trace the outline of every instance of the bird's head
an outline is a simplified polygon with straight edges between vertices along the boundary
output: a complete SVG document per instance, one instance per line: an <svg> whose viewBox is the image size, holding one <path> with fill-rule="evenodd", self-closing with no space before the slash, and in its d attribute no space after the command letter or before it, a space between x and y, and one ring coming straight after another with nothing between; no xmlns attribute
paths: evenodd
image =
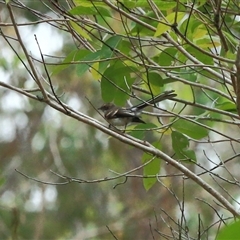
<svg viewBox="0 0 240 240"><path fill-rule="evenodd" d="M115 106L113 103L107 103L103 105L99 108L97 109L102 111L105 112L116 107Z"/></svg>

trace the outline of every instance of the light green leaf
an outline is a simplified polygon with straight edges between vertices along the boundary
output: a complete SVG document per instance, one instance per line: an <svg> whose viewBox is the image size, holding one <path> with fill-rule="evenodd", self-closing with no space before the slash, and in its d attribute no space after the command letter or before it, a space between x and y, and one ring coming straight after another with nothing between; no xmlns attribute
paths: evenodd
<svg viewBox="0 0 240 240"><path fill-rule="evenodd" d="M155 31L154 37L157 37L161 35L171 29L171 26L168 25L163 23L159 23L157 26L156 33Z"/></svg>
<svg viewBox="0 0 240 240"><path fill-rule="evenodd" d="M146 176L152 176L157 175L160 171L161 164L161 160L157 158L154 158L150 163L145 166L144 165L143 171L143 175ZM143 178L143 184L146 191L147 191L154 186L153 185L157 182L157 178L155 177ZM146 153L144 153L142 158L142 162L145 163L152 159L152 158L153 157Z"/></svg>
<svg viewBox="0 0 240 240"><path fill-rule="evenodd" d="M198 26L195 30L192 35L192 37L194 40L201 39L206 36L207 32L207 31L204 25L202 24Z"/></svg>
<svg viewBox="0 0 240 240"><path fill-rule="evenodd" d="M97 1L81 0L73 0L73 2L74 2L76 6L89 7L95 7L93 6L97 7L101 6L103 7L107 5L103 2L101 1Z"/></svg>
<svg viewBox="0 0 240 240"><path fill-rule="evenodd" d="M93 79L97 80L101 79L101 75L102 76L99 71L99 62L94 62L96 63L92 64L91 71Z"/></svg>
<svg viewBox="0 0 240 240"><path fill-rule="evenodd" d="M70 22L70 23L74 30L81 36L88 40L91 40L91 38L89 34L82 28L77 24L75 22L71 21Z"/></svg>
<svg viewBox="0 0 240 240"><path fill-rule="evenodd" d="M155 37L159 36L167 31L171 29L171 25L174 23L175 23L175 18L177 22L176 23L178 23L182 20L185 15L185 13L184 12L180 12L176 13L177 12L173 12L171 13L166 17L167 23L167 24L162 23L162 22L158 24L157 29L154 35ZM176 19L176 15L177 13L177 17Z"/></svg>
<svg viewBox="0 0 240 240"><path fill-rule="evenodd" d="M176 1L155 1L156 6L161 10L170 10L176 7L177 3Z"/></svg>
<svg viewBox="0 0 240 240"><path fill-rule="evenodd" d="M51 75L55 75L59 73L63 70L70 66L70 63L74 61L78 61L80 60L89 54L93 53L92 52L88 50L82 49L84 50L75 50L69 53L66 57L62 62L62 64L60 64L53 68L53 73L52 71Z"/></svg>
<svg viewBox="0 0 240 240"><path fill-rule="evenodd" d="M74 8L69 11L70 14L75 15L99 15L107 17L111 17L111 14L109 10L103 7L99 7L98 5L98 7L90 6L86 7L82 6L78 6Z"/></svg>
<svg viewBox="0 0 240 240"><path fill-rule="evenodd" d="M208 130L205 128L196 124L197 123L190 122L186 120L182 119L180 119L173 123L172 127L177 130L181 133L185 134L190 137L196 139L200 139L206 137L208 134Z"/></svg>
<svg viewBox="0 0 240 240"><path fill-rule="evenodd" d="M128 8L133 9L131 8L141 7L143 8L150 7L149 2L145 0L124 0L124 6L126 6ZM161 10L168 10L172 9L176 6L176 2L174 1L164 1L159 0L155 1L156 6Z"/></svg>
<svg viewBox="0 0 240 240"><path fill-rule="evenodd" d="M218 37L210 36L212 37L206 36L205 37L200 39L196 40L196 44L199 48L200 47L204 49L207 49L215 47L217 47L221 46L221 43Z"/></svg>
<svg viewBox="0 0 240 240"><path fill-rule="evenodd" d="M240 221L237 221L227 226L223 227L220 231L220 232L217 237L216 240L226 240L235 239L239 239L240 229L239 231L240 227Z"/></svg>

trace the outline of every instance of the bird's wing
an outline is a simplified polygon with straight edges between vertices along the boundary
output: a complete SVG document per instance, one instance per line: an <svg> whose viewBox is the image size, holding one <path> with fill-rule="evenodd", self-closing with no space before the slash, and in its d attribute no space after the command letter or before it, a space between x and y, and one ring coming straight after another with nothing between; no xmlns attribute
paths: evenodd
<svg viewBox="0 0 240 240"><path fill-rule="evenodd" d="M131 117L135 117L137 116L135 112L130 109L120 108L122 109L116 108L108 112L105 116L108 118L118 118Z"/></svg>

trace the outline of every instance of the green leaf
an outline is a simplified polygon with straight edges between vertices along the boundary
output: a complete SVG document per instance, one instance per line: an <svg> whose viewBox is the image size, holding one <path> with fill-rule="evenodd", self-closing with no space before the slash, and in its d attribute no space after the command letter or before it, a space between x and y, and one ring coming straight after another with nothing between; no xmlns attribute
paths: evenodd
<svg viewBox="0 0 240 240"><path fill-rule="evenodd" d="M156 6L161 10L170 10L176 7L176 3L177 5L176 1L155 1Z"/></svg>
<svg viewBox="0 0 240 240"><path fill-rule="evenodd" d="M97 80L101 79L102 74L99 72L99 62L94 62L96 63L92 64L91 71L91 75L92 73L93 80Z"/></svg>
<svg viewBox="0 0 240 240"><path fill-rule="evenodd" d="M179 75L183 77L184 79L192 82L196 82L197 80L198 75L197 75L195 71L193 71L190 69L180 69Z"/></svg>
<svg viewBox="0 0 240 240"><path fill-rule="evenodd" d="M144 136L146 132L145 130L148 130L153 128L157 128L157 126L155 124L151 123L145 123L147 124L141 123L143 124L137 124L134 128L134 130L129 133L132 136L141 140L143 140Z"/></svg>
<svg viewBox="0 0 240 240"><path fill-rule="evenodd" d="M6 179L4 177L0 176L0 188L6 181Z"/></svg>
<svg viewBox="0 0 240 240"><path fill-rule="evenodd" d="M136 1L128 0L123 0L123 2L124 6L128 8L128 9L132 9L136 7Z"/></svg>
<svg viewBox="0 0 240 240"><path fill-rule="evenodd" d="M139 1L133 0L124 0L123 2L125 7L132 9L137 7L148 8L146 7L150 8L148 1L144 0L137 0ZM168 10L172 9L176 6L176 2L174 1L164 1L158 0L154 2L159 9L160 10Z"/></svg>
<svg viewBox="0 0 240 240"><path fill-rule="evenodd" d="M215 105L216 107L217 108L221 110L223 110L229 112L236 112L236 104L232 103L234 102L227 101L226 102L220 103L219 103Z"/></svg>
<svg viewBox="0 0 240 240"><path fill-rule="evenodd" d="M197 39L201 39L204 38L207 34L207 30L205 26L205 25L202 24L200 25L196 28L195 28L193 33L192 36L195 42Z"/></svg>
<svg viewBox="0 0 240 240"><path fill-rule="evenodd" d="M236 37L232 36L233 35L225 31L223 31L224 36L227 42L227 44L229 48L231 51L231 53L235 54L236 47L238 44Z"/></svg>
<svg viewBox="0 0 240 240"><path fill-rule="evenodd" d="M123 65L123 63L119 61L116 61L115 63L108 68L107 69L103 74L101 81L101 87L102 99L106 102L110 102L114 101L115 104L120 106L124 106L131 92L131 87L133 83L135 80L130 76L131 70L128 66Z"/></svg>
<svg viewBox="0 0 240 240"><path fill-rule="evenodd" d="M122 37L118 36L113 36L106 41L102 47L101 52L101 59L107 59L112 57L114 53L114 50L117 49L118 45L121 43ZM99 65L99 70L100 72L104 72L109 64L109 61L101 61Z"/></svg>
<svg viewBox="0 0 240 240"><path fill-rule="evenodd" d="M72 26L77 33L81 36L87 39L87 40L91 40L91 37L90 36L86 31L73 21L70 21L71 26Z"/></svg>
<svg viewBox="0 0 240 240"><path fill-rule="evenodd" d="M223 227L220 231L220 232L217 237L216 240L226 240L235 239L239 239L239 233L240 225L240 221L237 221L227 226Z"/></svg>
<svg viewBox="0 0 240 240"><path fill-rule="evenodd" d="M139 35L141 32L141 36L152 36L154 35L154 31L146 26L141 25L143 24L135 23L134 26L131 31L132 34L135 35L139 36ZM157 27L158 23L158 22L153 20L153 18L156 18L155 13L152 11L148 11L147 14L142 17L140 17L140 20L144 21L147 24L152 27Z"/></svg>
<svg viewBox="0 0 240 240"><path fill-rule="evenodd" d="M107 5L103 2L101 1L97 1L81 0L73 0L73 2L74 2L76 6L89 7L97 7L101 6L103 7Z"/></svg>
<svg viewBox="0 0 240 240"><path fill-rule="evenodd" d="M114 37L110 37L103 45L101 51L102 49L102 57L104 57L108 58L112 56L114 51L117 47L121 41L122 39L122 37L120 36L112 36Z"/></svg>
<svg viewBox="0 0 240 240"><path fill-rule="evenodd" d="M152 93L155 95L155 94L159 94L161 91L162 86L163 88L164 82L161 76L156 72L149 72L148 77L148 79Z"/></svg>
<svg viewBox="0 0 240 240"><path fill-rule="evenodd" d="M118 49L123 53L126 55L129 55L131 51L131 48L132 46L130 41L122 40L121 40L118 45Z"/></svg>
<svg viewBox="0 0 240 240"><path fill-rule="evenodd" d="M196 156L194 151L188 149L189 147L189 139L181 133L176 131L173 131L171 135L172 139L172 146L175 152L178 159L181 160L191 160L195 162L196 162Z"/></svg>
<svg viewBox="0 0 240 240"><path fill-rule="evenodd" d="M212 47L217 47L221 46L221 43L218 37L213 36L209 37L210 36L204 36L206 37L196 40L196 45L201 48L205 49L214 48Z"/></svg>
<svg viewBox="0 0 240 240"><path fill-rule="evenodd" d="M150 176L157 175L160 171L161 164L161 160L157 158L154 158L150 163L145 166L144 165L143 171L143 175L146 176ZM156 183L157 179L156 177L153 177L149 178L143 178L143 184L146 191L147 191ZM142 158L142 162L145 163L152 159L152 158L153 157L146 153L144 153Z"/></svg>
<svg viewBox="0 0 240 240"><path fill-rule="evenodd" d="M178 23L182 20L185 15L185 13L183 12L173 12L168 15L167 16L166 18L168 25L167 25L163 23L162 22L157 25L157 27L156 31L154 35L155 37L159 36L167 31L171 29L171 26L174 22L175 24L175 19L177 24ZM176 14L177 14L177 18L176 19Z"/></svg>
<svg viewBox="0 0 240 240"><path fill-rule="evenodd" d="M160 94L162 91L162 89L165 85L176 81L177 80L166 78L167 79L163 79L161 75L159 73L152 71L151 73L150 71L147 77L148 77L146 80L146 76L143 76L144 81L144 85L142 85L143 87L149 91L149 90L155 95Z"/></svg>
<svg viewBox="0 0 240 240"><path fill-rule="evenodd" d="M168 25L163 23L159 23L157 26L156 33L155 31L154 37L157 37L161 35L171 29L171 26Z"/></svg>
<svg viewBox="0 0 240 240"><path fill-rule="evenodd" d="M87 55L81 59L78 60L85 61L89 61L89 63L79 63L77 66L77 72L78 76L82 76L90 67L91 65L92 67L92 64L96 62L96 60L100 59L101 55L101 51L96 51L98 52L91 52Z"/></svg>
<svg viewBox="0 0 240 240"><path fill-rule="evenodd" d="M208 130L205 128L196 124L197 123L190 122L186 120L182 119L180 119L173 123L172 127L182 133L185 134L190 137L194 139L200 139L206 137L208 134Z"/></svg>
<svg viewBox="0 0 240 240"><path fill-rule="evenodd" d="M156 60L158 64L164 66L168 66L173 65L171 64L175 61L175 57L177 53L177 49L175 48L167 48L163 50L162 51L160 54L158 59Z"/></svg>
<svg viewBox="0 0 240 240"><path fill-rule="evenodd" d="M86 7L82 6L78 6L76 7L75 7L69 11L70 14L75 15L99 15L107 17L111 17L112 16L109 10L103 7L99 7L98 5L98 7L90 6Z"/></svg>
<svg viewBox="0 0 240 240"><path fill-rule="evenodd" d="M195 7L199 8L207 2L207 0L198 0L198 5Z"/></svg>
<svg viewBox="0 0 240 240"><path fill-rule="evenodd" d="M150 6L148 2L149 1L143 0L125 0L123 2L125 7L132 9L138 7L147 8L147 7L149 8ZM158 0L156 1L155 2L156 6L160 9L158 10L168 10L172 9L176 6L176 2L172 1L164 1Z"/></svg>
<svg viewBox="0 0 240 240"><path fill-rule="evenodd" d="M102 76L101 83L101 95L104 102L112 102L114 98L115 94L115 93L117 90L117 88L108 80L108 76L104 76L103 78ZM112 80L111 78L110 80Z"/></svg>
<svg viewBox="0 0 240 240"><path fill-rule="evenodd" d="M69 12L70 14L75 15L95 15L96 11L96 10L91 7L88 7L79 6L72 8Z"/></svg>
<svg viewBox="0 0 240 240"><path fill-rule="evenodd" d="M73 51L69 54L66 57L62 62L62 65L59 65L53 68L53 73L52 71L51 75L55 75L59 73L65 69L70 66L71 62L76 61L78 61L82 59L86 56L92 53L91 51L83 49L84 50L75 50Z"/></svg>
<svg viewBox="0 0 240 240"><path fill-rule="evenodd" d="M213 63L213 58L209 56L208 56L205 54L203 54L198 50L197 49L190 46L187 46L186 51L187 49L187 52L195 57L200 61L205 64L212 65ZM185 55L184 58L186 57Z"/></svg>

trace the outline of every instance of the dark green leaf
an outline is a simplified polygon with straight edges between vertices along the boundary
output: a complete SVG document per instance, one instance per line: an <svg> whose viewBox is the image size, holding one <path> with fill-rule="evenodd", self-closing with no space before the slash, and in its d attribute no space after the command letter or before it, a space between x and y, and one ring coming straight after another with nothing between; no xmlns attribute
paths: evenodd
<svg viewBox="0 0 240 240"><path fill-rule="evenodd" d="M159 94L161 91L162 86L163 88L164 82L161 76L156 72L149 72L148 77L147 81L148 80L149 81L148 84L150 84L151 92L154 94Z"/></svg>
<svg viewBox="0 0 240 240"><path fill-rule="evenodd" d="M234 102L226 101L228 102L219 103L221 104L216 104L216 107L221 110L223 110L229 112L236 112L236 104L232 103Z"/></svg>
<svg viewBox="0 0 240 240"><path fill-rule="evenodd" d="M213 59L212 57L205 54L203 54L198 50L197 49L190 46L190 48L187 44L188 47L186 48L187 52L195 57L200 61L205 64L212 65L213 63Z"/></svg>
<svg viewBox="0 0 240 240"><path fill-rule="evenodd" d="M121 42L120 40L118 47L121 52L127 55L129 55L131 51L131 48L132 46L130 41L122 40Z"/></svg>
<svg viewBox="0 0 240 240"><path fill-rule="evenodd" d="M0 179L0 188L6 181L6 179L5 178L1 176Z"/></svg>
<svg viewBox="0 0 240 240"><path fill-rule="evenodd" d="M115 62L115 64L110 66L103 74L103 76L101 82L101 86L102 98L105 102L109 102L114 101L114 103L120 106L124 106L125 105L130 93L131 93L131 87L134 81L135 80L130 77L131 69L123 64L124 63L117 61L119 62Z"/></svg>
<svg viewBox="0 0 240 240"><path fill-rule="evenodd" d="M178 131L173 131L172 134L172 146L175 152L178 159L181 160L191 160L195 162L196 162L196 156L194 151L189 149L189 142L188 138L181 133L177 132Z"/></svg>
<svg viewBox="0 0 240 240"><path fill-rule="evenodd" d="M117 87L115 87L114 82L115 82L113 78L110 74L111 68L108 68L103 75L102 79L101 80L101 93L103 101L108 102L112 102L114 98L115 94L116 96Z"/></svg>
<svg viewBox="0 0 240 240"><path fill-rule="evenodd" d="M101 52L101 59L107 59L112 57L114 53L114 50L117 49L118 44L121 42L122 38L119 36L113 36L106 41L102 47ZM109 64L109 61L101 61L99 65L99 70L101 73L104 72Z"/></svg>
<svg viewBox="0 0 240 240"><path fill-rule="evenodd" d="M164 66L168 66L172 65L172 62L176 60L175 59L177 53L177 49L175 48L167 48L163 50L159 56L158 60L157 61L160 65Z"/></svg>

